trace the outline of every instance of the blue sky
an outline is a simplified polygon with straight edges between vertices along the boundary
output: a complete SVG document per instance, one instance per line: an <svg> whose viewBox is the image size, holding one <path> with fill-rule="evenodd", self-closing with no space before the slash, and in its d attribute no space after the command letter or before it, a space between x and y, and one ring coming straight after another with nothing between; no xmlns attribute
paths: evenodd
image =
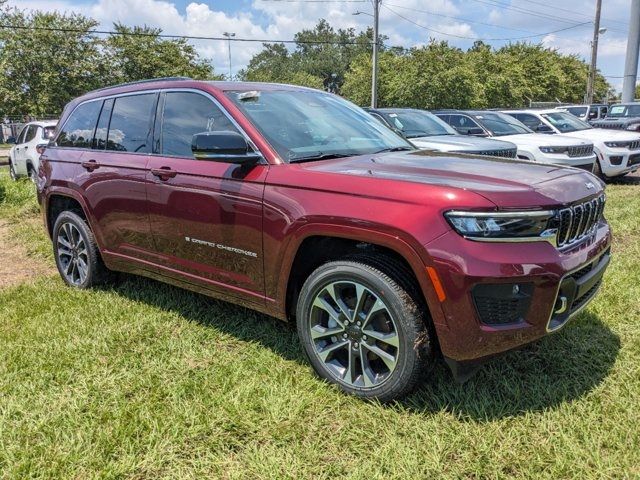
<svg viewBox="0 0 640 480"><path fill-rule="evenodd" d="M531 36L530 41L540 41L565 53L573 53L589 58L595 0L440 0L384 0L381 12L381 33L388 36L392 45L411 46L424 44L432 37L467 49L475 39L510 39ZM217 36L226 31L236 32L237 37L289 39L302 28L310 28L322 17L335 26L365 29L371 22L371 16L352 14L357 11L371 12L371 2L367 0L129 0L10 0L10 4L23 8L79 12L94 17L107 29L115 20L127 24L145 24L162 28L166 33ZM608 31L601 37L598 66L616 88L621 89L629 16L630 0L607 0L603 2L602 25ZM195 44L201 54L212 59L218 72L228 72L227 43L202 41ZM232 46L233 72L245 66L249 59L262 48L260 44L236 43ZM508 40L488 40L494 46L504 45Z"/></svg>

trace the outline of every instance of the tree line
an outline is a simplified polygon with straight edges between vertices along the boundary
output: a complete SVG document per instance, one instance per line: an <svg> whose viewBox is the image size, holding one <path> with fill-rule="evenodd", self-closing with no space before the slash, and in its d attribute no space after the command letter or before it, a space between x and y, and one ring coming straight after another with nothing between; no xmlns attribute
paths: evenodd
<svg viewBox="0 0 640 480"><path fill-rule="evenodd" d="M4 73L0 78L0 116L59 114L66 103L90 90L119 83L164 76L185 76L197 79L219 79L224 77L215 73L211 59L204 59L186 39L163 39L160 29L144 26L130 27L116 23L108 36L92 32L99 24L94 19L74 13L28 11L6 7L6 0L0 0L0 23L14 28L0 28L0 67ZM577 55L564 55L540 44L514 43L496 49L479 41L466 51L442 41L431 40L426 45L407 49L387 46L387 37L381 37L382 48L379 57L379 102L381 106L402 106L418 108L480 108L525 106L531 101L581 102L585 91L588 67ZM289 83L319 88L339 94L363 106L370 102L372 30L356 31L352 29L335 29L323 19L312 29L305 29L295 35L295 46L291 49L281 43L264 44L262 49L237 76L241 80ZM596 99L612 93L611 85L598 73L595 87Z"/></svg>

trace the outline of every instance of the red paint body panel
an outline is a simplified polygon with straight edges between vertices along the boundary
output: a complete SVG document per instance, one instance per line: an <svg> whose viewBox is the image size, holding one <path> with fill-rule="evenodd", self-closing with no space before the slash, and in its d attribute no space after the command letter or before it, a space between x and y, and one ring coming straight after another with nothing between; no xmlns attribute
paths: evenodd
<svg viewBox="0 0 640 480"><path fill-rule="evenodd" d="M92 98L138 91L177 88L203 90L218 100L258 149L266 161L250 168L227 164L163 156L48 147L42 158L39 185L39 198L45 215L52 195L70 196L80 203L96 236L103 258L110 268L145 275L247 306L285 320L287 285L293 261L302 242L313 235L344 238L387 247L402 256L414 272L430 310L444 355L458 361L477 359L523 345L546 334L546 326L563 276L608 250L611 240L608 225L602 220L594 236L571 251L561 252L547 242L516 243L483 243L466 240L452 230L442 214L449 210L556 209L601 193L603 187L589 174L578 170L515 161L428 152L391 153L296 164L285 164L253 125L225 94L226 90L297 89L279 85L184 81L158 81L90 93L67 106L58 125L62 125L77 103ZM524 325L500 328L480 324L470 292L478 283L534 283L531 312ZM440 302L425 268L435 268L447 298ZM161 179L151 171L167 167L177 172L173 178ZM100 167L89 173L81 164L94 159Z"/></svg>

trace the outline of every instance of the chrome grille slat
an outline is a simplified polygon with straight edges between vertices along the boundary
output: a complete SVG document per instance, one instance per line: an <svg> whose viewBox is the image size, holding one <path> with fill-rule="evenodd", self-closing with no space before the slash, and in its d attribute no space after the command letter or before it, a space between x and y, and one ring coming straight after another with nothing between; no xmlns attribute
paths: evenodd
<svg viewBox="0 0 640 480"><path fill-rule="evenodd" d="M602 194L600 197L563 209L558 212L558 223L557 244L559 248L565 247L573 244L589 234L593 231L604 212L605 204L605 198Z"/></svg>
<svg viewBox="0 0 640 480"><path fill-rule="evenodd" d="M593 145L585 145L581 146L569 146L567 152L569 157L575 158L576 157L583 157L591 155L593 152Z"/></svg>

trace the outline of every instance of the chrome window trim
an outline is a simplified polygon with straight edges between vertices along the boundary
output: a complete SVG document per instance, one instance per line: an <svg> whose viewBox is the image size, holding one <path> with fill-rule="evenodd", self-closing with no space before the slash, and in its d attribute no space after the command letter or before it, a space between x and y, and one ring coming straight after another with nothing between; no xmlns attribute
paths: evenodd
<svg viewBox="0 0 640 480"><path fill-rule="evenodd" d="M77 104L69 114L62 125L59 128L54 139L49 142L53 143L57 142L60 133L64 128L76 109L85 104L92 102L102 102L109 99L130 96L146 94L154 94L166 92L189 92L199 94L209 99L218 107L231 123L235 126L255 152L259 154L263 163L266 161L263 153L257 147L246 132L222 105L219 101L208 92L195 88L180 88L172 87L168 88L142 89L129 92L101 96L94 98L88 99ZM196 160L191 157L164 155L160 153L124 152L117 152L120 154L129 154L138 155L157 156L181 159ZM87 148L63 147L51 144L48 148L64 149L68 148L79 151L106 152L116 152L112 150L102 150Z"/></svg>

